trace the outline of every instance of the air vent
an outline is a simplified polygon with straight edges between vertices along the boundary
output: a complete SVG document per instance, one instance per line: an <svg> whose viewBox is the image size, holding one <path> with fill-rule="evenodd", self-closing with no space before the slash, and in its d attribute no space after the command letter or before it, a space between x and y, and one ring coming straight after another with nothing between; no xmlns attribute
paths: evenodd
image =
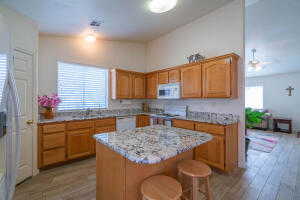
<svg viewBox="0 0 300 200"><path fill-rule="evenodd" d="M103 23L100 21L93 20L90 24L90 26L94 27L98 27Z"/></svg>

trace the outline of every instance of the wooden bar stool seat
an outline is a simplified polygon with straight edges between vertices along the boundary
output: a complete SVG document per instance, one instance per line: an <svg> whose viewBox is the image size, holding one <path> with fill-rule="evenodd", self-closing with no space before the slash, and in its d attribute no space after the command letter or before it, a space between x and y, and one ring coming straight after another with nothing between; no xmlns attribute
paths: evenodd
<svg viewBox="0 0 300 200"><path fill-rule="evenodd" d="M204 163L200 161L190 160L184 160L177 165L178 171L178 177L182 182L182 175L189 176L192 180L192 188L187 189L184 193L188 191L192 190L192 194L190 199L195 200L201 199L199 197L199 192L203 193L206 197L208 200L212 200L211 189L210 190L209 177L212 172L210 167ZM200 180L203 180L205 188L204 191L200 189L199 184ZM187 199L185 196L183 198Z"/></svg>
<svg viewBox="0 0 300 200"><path fill-rule="evenodd" d="M141 192L143 196L143 200L179 200L182 194L182 188L180 183L175 179L167 176L161 175L156 175L158 176L153 176L147 179L142 183L141 188Z"/></svg>

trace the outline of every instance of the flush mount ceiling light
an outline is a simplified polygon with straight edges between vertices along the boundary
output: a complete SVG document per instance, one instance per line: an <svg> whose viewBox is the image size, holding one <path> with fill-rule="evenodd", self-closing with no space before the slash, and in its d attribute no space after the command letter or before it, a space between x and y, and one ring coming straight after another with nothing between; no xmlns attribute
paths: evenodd
<svg viewBox="0 0 300 200"><path fill-rule="evenodd" d="M168 11L172 9L176 6L177 2L177 0L150 0L148 4L150 11L154 13L163 13Z"/></svg>
<svg viewBox="0 0 300 200"><path fill-rule="evenodd" d="M84 37L84 38L86 42L92 43L96 41L96 36L93 34L89 34Z"/></svg>

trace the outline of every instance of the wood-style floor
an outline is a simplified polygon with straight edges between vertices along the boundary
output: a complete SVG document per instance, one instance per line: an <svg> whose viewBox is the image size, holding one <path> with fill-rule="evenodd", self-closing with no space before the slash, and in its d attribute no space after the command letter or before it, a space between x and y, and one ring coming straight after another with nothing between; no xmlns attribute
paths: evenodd
<svg viewBox="0 0 300 200"><path fill-rule="evenodd" d="M248 154L247 169L238 169L230 174L224 174L215 170L211 179L211 183L214 200L300 200L300 139L296 138L295 135L279 134L280 138L279 142L271 153L266 153L250 150ZM81 161L41 172L40 174L32 178L17 186L14 200L91 200L95 199L95 186L96 182L95 171L95 158Z"/></svg>

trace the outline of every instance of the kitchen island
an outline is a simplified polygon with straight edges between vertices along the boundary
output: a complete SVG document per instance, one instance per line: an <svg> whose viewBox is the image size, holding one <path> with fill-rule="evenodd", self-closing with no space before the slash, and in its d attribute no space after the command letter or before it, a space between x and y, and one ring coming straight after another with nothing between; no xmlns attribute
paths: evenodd
<svg viewBox="0 0 300 200"><path fill-rule="evenodd" d="M198 146L212 139L210 134L188 130L158 125L142 127L131 130L98 134L93 137L97 140L96 146L97 166L97 200L132 200L141 199L140 188L141 183L148 177L159 174L164 174L169 176L176 177L177 171L176 166L179 161L186 159L193 159L193 149Z"/></svg>

